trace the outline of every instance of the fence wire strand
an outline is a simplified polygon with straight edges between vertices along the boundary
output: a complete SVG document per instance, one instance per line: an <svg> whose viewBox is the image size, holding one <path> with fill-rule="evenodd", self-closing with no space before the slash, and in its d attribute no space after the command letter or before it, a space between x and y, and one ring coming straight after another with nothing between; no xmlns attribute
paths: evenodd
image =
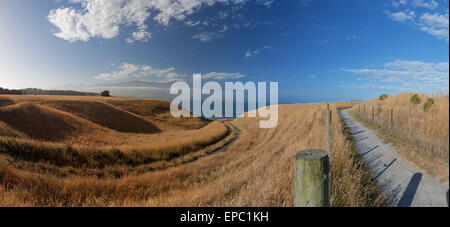
<svg viewBox="0 0 450 227"><path fill-rule="evenodd" d="M321 185L328 179L329 179L329 174L326 174L322 180L319 184L315 189L310 198L308 199L306 203L306 207L308 207L309 204L314 197Z"/></svg>

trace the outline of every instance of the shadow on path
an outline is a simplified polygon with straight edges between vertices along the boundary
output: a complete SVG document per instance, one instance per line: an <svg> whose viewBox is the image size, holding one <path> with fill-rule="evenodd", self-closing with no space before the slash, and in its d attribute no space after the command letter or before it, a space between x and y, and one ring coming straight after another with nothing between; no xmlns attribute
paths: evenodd
<svg viewBox="0 0 450 227"><path fill-rule="evenodd" d="M414 198L423 175L422 173L415 173L411 179L406 189L398 203L398 207L410 207Z"/></svg>
<svg viewBox="0 0 450 227"><path fill-rule="evenodd" d="M384 170L382 171L374 178L375 180L383 174L388 168L394 164L395 161L396 163L397 159L395 159L388 164L389 165L384 165L386 166Z"/></svg>
<svg viewBox="0 0 450 227"><path fill-rule="evenodd" d="M352 135L356 135L364 132L364 130L362 131L357 132L350 134Z"/></svg>
<svg viewBox="0 0 450 227"><path fill-rule="evenodd" d="M362 154L360 155L363 156L378 148L380 146L378 145L373 148L369 150Z"/></svg>

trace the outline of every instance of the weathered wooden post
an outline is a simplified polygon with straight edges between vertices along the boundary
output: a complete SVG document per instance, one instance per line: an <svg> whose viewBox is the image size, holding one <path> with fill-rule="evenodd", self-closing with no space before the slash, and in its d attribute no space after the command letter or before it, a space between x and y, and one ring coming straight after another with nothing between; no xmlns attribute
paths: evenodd
<svg viewBox="0 0 450 227"><path fill-rule="evenodd" d="M392 131L393 129L393 107L391 110L391 121L390 124L391 122L390 127Z"/></svg>
<svg viewBox="0 0 450 227"><path fill-rule="evenodd" d="M367 117L366 116L366 106L364 104L363 108L364 106L364 111L363 115L364 117L363 118Z"/></svg>
<svg viewBox="0 0 450 227"><path fill-rule="evenodd" d="M294 207L329 207L329 189L330 185L329 170L329 158L327 152L322 150L304 150L297 153L294 157Z"/></svg>
<svg viewBox="0 0 450 227"><path fill-rule="evenodd" d="M361 109L359 104L358 107L358 113L360 117L361 115L361 110L359 109Z"/></svg>
<svg viewBox="0 0 450 227"><path fill-rule="evenodd" d="M329 108L329 104L327 102L326 121L326 129L327 135L328 153L331 158L332 141L331 140L331 130L332 112Z"/></svg>
<svg viewBox="0 0 450 227"><path fill-rule="evenodd" d="M374 123L374 106L372 106L372 123Z"/></svg>

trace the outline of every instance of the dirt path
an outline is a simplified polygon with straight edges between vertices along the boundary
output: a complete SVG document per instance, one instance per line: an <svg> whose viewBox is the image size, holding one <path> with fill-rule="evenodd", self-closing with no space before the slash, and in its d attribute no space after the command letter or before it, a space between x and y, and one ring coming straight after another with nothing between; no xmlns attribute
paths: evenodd
<svg viewBox="0 0 450 227"><path fill-rule="evenodd" d="M0 101L0 108L3 107L5 107L13 104L15 103L8 102Z"/></svg>
<svg viewBox="0 0 450 227"><path fill-rule="evenodd" d="M449 183L442 184L428 176L398 155L392 147L382 141L373 130L367 128L353 118L349 113L349 109L339 111L351 133L358 149L359 154L363 156L366 162L371 168L377 181L381 187L388 200L393 206L406 207L449 207L448 197Z"/></svg>
<svg viewBox="0 0 450 227"><path fill-rule="evenodd" d="M235 134L234 138L233 138L221 147L214 151L213 154L220 153L224 151L235 142L239 135L239 131L233 124L229 122L225 122L225 123L232 131L233 129Z"/></svg>

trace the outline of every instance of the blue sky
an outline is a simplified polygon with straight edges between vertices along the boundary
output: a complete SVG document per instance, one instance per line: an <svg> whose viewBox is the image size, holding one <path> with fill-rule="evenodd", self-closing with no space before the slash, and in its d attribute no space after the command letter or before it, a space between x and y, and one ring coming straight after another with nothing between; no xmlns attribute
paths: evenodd
<svg viewBox="0 0 450 227"><path fill-rule="evenodd" d="M32 1L23 0L0 2L0 87L15 88L33 87L48 88L74 84L96 84L138 80L162 83L190 79L193 73L205 74L211 80L222 81L279 81L280 103L372 98L384 93L393 94L405 91L419 91L429 93L448 92L449 78L449 0L390 0L382 1L360 0L61 0Z"/></svg>

